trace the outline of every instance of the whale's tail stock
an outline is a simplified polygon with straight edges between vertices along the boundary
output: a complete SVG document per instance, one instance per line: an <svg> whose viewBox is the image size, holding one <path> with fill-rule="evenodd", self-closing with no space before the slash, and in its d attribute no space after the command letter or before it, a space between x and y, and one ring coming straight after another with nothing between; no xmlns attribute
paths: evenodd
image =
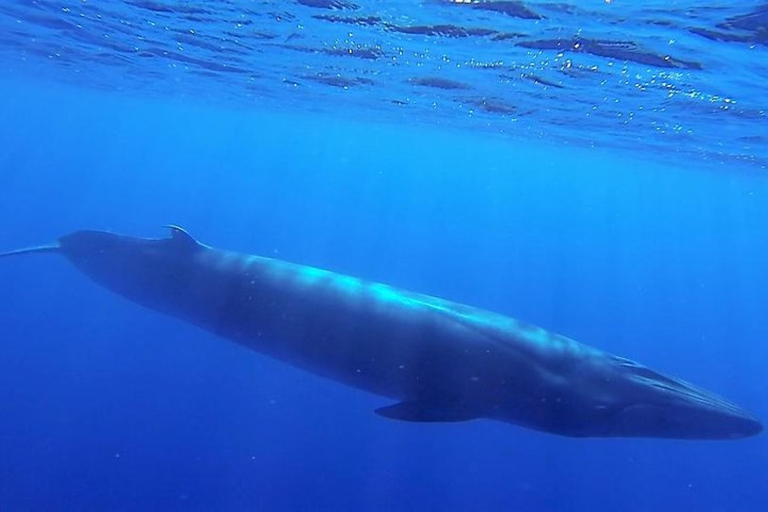
<svg viewBox="0 0 768 512"><path fill-rule="evenodd" d="M57 253L61 252L61 248L58 242L52 244L46 245L23 248L4 252L0 252L0 257L8 257L12 256L36 253Z"/></svg>

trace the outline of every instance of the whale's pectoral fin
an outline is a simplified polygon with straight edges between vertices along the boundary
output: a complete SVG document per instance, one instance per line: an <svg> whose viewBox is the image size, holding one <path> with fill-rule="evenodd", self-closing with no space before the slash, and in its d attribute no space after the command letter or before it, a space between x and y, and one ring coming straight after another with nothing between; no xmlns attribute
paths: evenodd
<svg viewBox="0 0 768 512"><path fill-rule="evenodd" d="M448 401L431 401L415 400L413 401L405 401L376 409L375 412L380 415L387 418L412 422L455 422L472 420L481 417L477 410L466 406L456 402Z"/></svg>

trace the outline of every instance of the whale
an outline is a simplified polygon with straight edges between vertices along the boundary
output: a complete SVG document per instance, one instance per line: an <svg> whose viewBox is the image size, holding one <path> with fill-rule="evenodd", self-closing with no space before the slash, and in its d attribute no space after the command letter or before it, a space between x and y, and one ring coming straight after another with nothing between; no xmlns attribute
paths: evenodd
<svg viewBox="0 0 768 512"><path fill-rule="evenodd" d="M607 438L630 437L715 440L744 438L762 432L762 422L742 408L716 394L634 362L505 315L355 277L272 258L212 248L198 241L181 227L171 225L165 238L143 238L92 230L74 231L51 244L1 253L0 258L45 252L62 255L94 282L146 308L181 319L218 336L295 367L381 397L382 405L374 411L383 418L411 422L458 422L481 419L498 421L562 436Z"/></svg>

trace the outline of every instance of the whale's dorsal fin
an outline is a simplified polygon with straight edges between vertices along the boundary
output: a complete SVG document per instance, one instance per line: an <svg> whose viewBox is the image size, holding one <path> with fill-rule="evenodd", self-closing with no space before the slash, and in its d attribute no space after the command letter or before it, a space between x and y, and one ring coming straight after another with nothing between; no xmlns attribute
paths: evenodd
<svg viewBox="0 0 768 512"><path fill-rule="evenodd" d="M477 410L458 403L453 401L438 401L415 400L400 402L392 405L379 408L374 411L384 417L403 421L416 422L453 422L466 421L482 417Z"/></svg>
<svg viewBox="0 0 768 512"><path fill-rule="evenodd" d="M176 225L167 225L162 227L164 227L170 230L171 239L174 245L183 248L191 249L200 247L202 245L184 229Z"/></svg>

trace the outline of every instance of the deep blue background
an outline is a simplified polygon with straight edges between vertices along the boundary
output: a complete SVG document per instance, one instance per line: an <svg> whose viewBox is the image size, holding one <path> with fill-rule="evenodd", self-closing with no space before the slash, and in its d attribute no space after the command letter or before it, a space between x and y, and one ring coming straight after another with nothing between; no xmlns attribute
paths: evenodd
<svg viewBox="0 0 768 512"><path fill-rule="evenodd" d="M732 166L667 168L652 154L620 154L527 144L347 119L291 116L277 112L241 112L103 93L5 82L0 92L0 249L43 243L79 228L107 229L142 236L164 236L161 224L180 223L204 243L328 268L510 314L715 390L767 419L766 346L768 180ZM62 259L43 255L0 261L0 510L545 510L642 511L655 510L742 511L768 508L768 437L729 442L566 439L486 421L439 425L405 424L382 419L371 412L386 401L298 371L111 295L88 281Z"/></svg>

